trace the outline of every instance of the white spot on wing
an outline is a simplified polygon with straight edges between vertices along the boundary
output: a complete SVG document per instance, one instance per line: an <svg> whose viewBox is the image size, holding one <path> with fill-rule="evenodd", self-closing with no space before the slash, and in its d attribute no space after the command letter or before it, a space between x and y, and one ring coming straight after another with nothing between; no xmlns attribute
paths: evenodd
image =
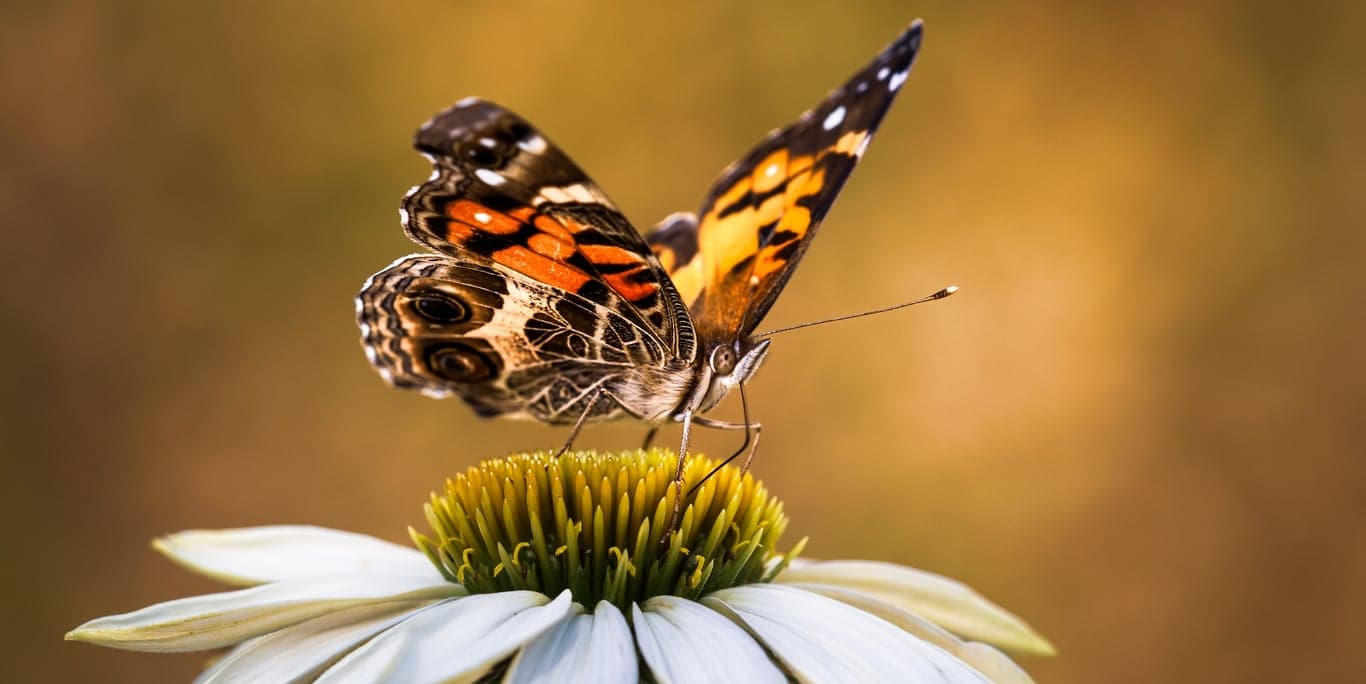
<svg viewBox="0 0 1366 684"><path fill-rule="evenodd" d="M863 93L867 91L869 87L867 81L861 81L856 86L856 93Z"/></svg>
<svg viewBox="0 0 1366 684"><path fill-rule="evenodd" d="M908 69L891 76L888 85L890 91L894 92L900 88L903 83L907 80L909 73L909 69Z"/></svg>
<svg viewBox="0 0 1366 684"><path fill-rule="evenodd" d="M484 146L490 148L495 147L497 143L494 139L487 137L483 137L479 139L479 143Z"/></svg>
<svg viewBox="0 0 1366 684"><path fill-rule="evenodd" d="M890 73L890 69L887 67L882 67L877 74L877 80L880 81L884 80L888 77Z"/></svg>
<svg viewBox="0 0 1366 684"><path fill-rule="evenodd" d="M546 200L555 203L567 203L572 201L572 198L564 189L556 187L544 187L540 189L540 195Z"/></svg>
<svg viewBox="0 0 1366 684"><path fill-rule="evenodd" d="M833 129L843 121L845 114L845 107L841 105L829 113L824 120L822 125L823 129L828 131Z"/></svg>
<svg viewBox="0 0 1366 684"><path fill-rule="evenodd" d="M547 144L544 138L539 135L535 135L525 140L519 141L517 144L520 149L532 154L542 154L547 148Z"/></svg>
<svg viewBox="0 0 1366 684"><path fill-rule="evenodd" d="M474 218L481 223L487 223L491 220L491 216L484 212L478 212L474 214Z"/></svg>
<svg viewBox="0 0 1366 684"><path fill-rule="evenodd" d="M860 143L858 147L855 152L855 155L860 158L862 157L866 150L871 140L871 135L866 135Z"/></svg>
<svg viewBox="0 0 1366 684"><path fill-rule="evenodd" d="M768 166L765 170L765 176L770 177L774 176L780 171L779 166L776 162Z"/></svg>
<svg viewBox="0 0 1366 684"><path fill-rule="evenodd" d="M507 180L501 175L487 169L477 169L474 174L482 181L491 186L498 186L503 184Z"/></svg>
<svg viewBox="0 0 1366 684"><path fill-rule="evenodd" d="M409 220L409 214L407 210L403 208L399 208L399 213L402 224L407 224Z"/></svg>
<svg viewBox="0 0 1366 684"><path fill-rule="evenodd" d="M755 275L751 275L749 281L749 285L754 288L760 284L760 280L759 276Z"/></svg>
<svg viewBox="0 0 1366 684"><path fill-rule="evenodd" d="M575 201L586 203L591 203L596 199L591 191L582 184L575 184L564 189Z"/></svg>
<svg viewBox="0 0 1366 684"><path fill-rule="evenodd" d="M476 96L468 96L455 103L455 107L462 107L460 108L471 106L479 102L479 98Z"/></svg>

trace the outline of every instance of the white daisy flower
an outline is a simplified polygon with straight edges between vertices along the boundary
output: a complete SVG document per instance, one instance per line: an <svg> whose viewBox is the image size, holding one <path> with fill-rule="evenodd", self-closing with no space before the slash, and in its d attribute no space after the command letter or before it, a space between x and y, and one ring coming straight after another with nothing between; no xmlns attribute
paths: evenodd
<svg viewBox="0 0 1366 684"><path fill-rule="evenodd" d="M67 639L132 650L166 653L231 648L199 677L199 681L608 682L804 681L1029 682L1027 674L995 647L1019 654L1052 655L1052 646L1020 620L952 579L893 564L863 561L793 562L804 541L782 554L775 546L787 523L780 503L749 475L727 466L688 495L678 530L663 534L678 490L670 484L675 455L659 450L616 454L525 454L486 462L453 479L426 507L431 535L410 531L420 551L361 535L303 525L183 532L156 541L155 548L189 569L247 588L172 601L88 622L69 633ZM715 462L692 456L686 466L688 487L711 470Z"/></svg>

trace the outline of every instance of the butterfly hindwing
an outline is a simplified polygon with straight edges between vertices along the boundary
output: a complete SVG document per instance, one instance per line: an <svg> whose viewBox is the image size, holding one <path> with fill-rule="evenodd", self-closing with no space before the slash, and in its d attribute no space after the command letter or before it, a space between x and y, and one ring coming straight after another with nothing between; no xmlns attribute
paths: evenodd
<svg viewBox="0 0 1366 684"><path fill-rule="evenodd" d="M684 301L688 303L697 331L705 341L732 340L749 334L768 311L806 249L904 81L921 41L921 25L918 20L871 62L794 123L774 131L744 157L726 169L705 196L697 221L688 224L686 215L670 216L650 238L651 246L667 268Z"/></svg>
<svg viewBox="0 0 1366 684"><path fill-rule="evenodd" d="M605 420L630 414L637 418L654 418L652 412L672 409L682 388L671 388L667 379L676 373L672 350L657 341L623 314L630 306L613 293L604 305L501 266L474 263L434 254L407 256L370 278L358 296L358 318L369 360L390 384L440 397L456 393L481 415L530 418L550 424L572 424L588 409L594 393L602 392L602 399L593 404L590 419ZM638 396L641 385L658 391L658 403Z"/></svg>

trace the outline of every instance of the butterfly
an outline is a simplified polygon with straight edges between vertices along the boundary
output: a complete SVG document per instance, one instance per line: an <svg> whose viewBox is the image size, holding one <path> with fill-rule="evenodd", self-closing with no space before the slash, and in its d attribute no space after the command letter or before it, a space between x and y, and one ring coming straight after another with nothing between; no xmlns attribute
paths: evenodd
<svg viewBox="0 0 1366 684"><path fill-rule="evenodd" d="M583 424L628 418L651 426L650 438L659 425L681 422L680 469L693 425L745 431L745 445L756 444L761 424L750 421L743 387L765 360L772 340L752 334L782 290L904 82L921 43L922 25L918 19L869 63L798 120L773 132L721 175L705 195L698 214L674 213L645 238L571 159L521 117L491 102L467 97L419 128L413 145L434 165L429 179L406 194L400 212L406 235L432 252L402 257L367 280L357 298L357 317L367 358L387 383L436 397L459 396L480 416L530 419L552 425L573 426L566 450ZM744 422L719 421L704 415L738 387L744 409Z"/></svg>

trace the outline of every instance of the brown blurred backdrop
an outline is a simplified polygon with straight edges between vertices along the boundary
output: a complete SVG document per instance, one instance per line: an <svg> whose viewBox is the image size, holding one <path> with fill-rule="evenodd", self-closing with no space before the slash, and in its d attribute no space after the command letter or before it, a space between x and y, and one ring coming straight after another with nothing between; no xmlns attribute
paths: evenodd
<svg viewBox="0 0 1366 684"><path fill-rule="evenodd" d="M507 3L9 3L0 8L0 140L4 345L0 360L6 664L12 680L188 681L204 657L130 654L61 642L63 632L86 619L221 587L177 569L147 548L152 536L185 528L309 522L403 540L428 491L478 459L557 443L563 432L527 424L479 421L460 404L387 389L362 358L350 300L366 276L415 248L403 238L395 212L400 195L429 171L407 143L416 125L460 97L477 93L519 110L570 152L641 226L695 203L719 169L851 74L915 16L926 18L926 46L899 102L768 323L775 326L883 305L958 283L959 297L912 311L784 335L752 387L751 403L767 427L756 470L787 503L794 537L811 534L810 556L890 559L958 577L1027 619L1060 647L1059 658L1025 662L1041 682L1300 681L1364 677L1366 419L1366 76L1360 3L1143 3L1050 2L1004 7L944 2L862 4L719 3L667 11L611 4ZM633 447L639 428L595 427L581 445ZM735 436L704 435L703 449L722 452Z"/></svg>

